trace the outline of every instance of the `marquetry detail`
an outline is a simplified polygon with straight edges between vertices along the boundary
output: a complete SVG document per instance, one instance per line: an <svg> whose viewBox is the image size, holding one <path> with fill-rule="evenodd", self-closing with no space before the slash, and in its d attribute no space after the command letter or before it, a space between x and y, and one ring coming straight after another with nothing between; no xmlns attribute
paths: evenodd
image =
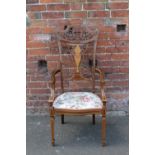
<svg viewBox="0 0 155 155"><path fill-rule="evenodd" d="M79 45L77 44L75 48L73 53L73 57L75 62L75 69L76 67L75 71L72 76L70 80L90 80L90 78L87 78L82 75L80 71L80 66L82 57L81 53L82 55L81 50L81 49Z"/></svg>
<svg viewBox="0 0 155 155"><path fill-rule="evenodd" d="M79 68L81 60L81 50L79 45L76 45L74 56L74 58L76 66L76 73L79 73Z"/></svg>

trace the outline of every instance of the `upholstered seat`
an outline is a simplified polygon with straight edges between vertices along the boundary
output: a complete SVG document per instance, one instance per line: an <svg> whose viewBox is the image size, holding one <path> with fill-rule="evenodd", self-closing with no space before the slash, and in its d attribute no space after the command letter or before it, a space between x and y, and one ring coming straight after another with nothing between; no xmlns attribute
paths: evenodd
<svg viewBox="0 0 155 155"><path fill-rule="evenodd" d="M103 104L100 98L96 95L90 92L67 92L62 94L56 98L53 104L53 107L56 109L69 109L73 110L90 109L101 109L103 106Z"/></svg>

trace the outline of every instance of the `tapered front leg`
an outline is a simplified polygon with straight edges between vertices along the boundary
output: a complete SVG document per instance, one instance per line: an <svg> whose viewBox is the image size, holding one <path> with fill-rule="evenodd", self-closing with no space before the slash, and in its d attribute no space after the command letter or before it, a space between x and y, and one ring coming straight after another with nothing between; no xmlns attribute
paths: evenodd
<svg viewBox="0 0 155 155"><path fill-rule="evenodd" d="M51 140L53 147L55 143L54 132L54 127L55 121L54 123L55 119L54 116L51 116L51 132L52 140Z"/></svg>
<svg viewBox="0 0 155 155"><path fill-rule="evenodd" d="M106 144L106 110L104 109L102 113L102 131L101 129L102 133L102 145L105 146Z"/></svg>
<svg viewBox="0 0 155 155"><path fill-rule="evenodd" d="M102 145L105 146L106 144L106 117L104 116L102 116Z"/></svg>
<svg viewBox="0 0 155 155"><path fill-rule="evenodd" d="M53 147L55 144L54 132L55 122L54 109L53 110L52 108L50 117L51 131L51 138L52 138L51 140Z"/></svg>

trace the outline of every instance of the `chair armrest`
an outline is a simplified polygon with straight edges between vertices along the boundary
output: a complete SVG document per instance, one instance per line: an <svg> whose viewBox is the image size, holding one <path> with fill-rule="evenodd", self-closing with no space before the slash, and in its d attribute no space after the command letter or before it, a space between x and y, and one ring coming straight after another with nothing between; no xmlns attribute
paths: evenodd
<svg viewBox="0 0 155 155"><path fill-rule="evenodd" d="M106 106L106 102L107 102L106 96L104 91L104 87L105 81L104 83L104 78L103 74L101 70L97 68L95 68L95 73L98 73L99 74L100 82L101 98L102 102L103 102L104 106Z"/></svg>
<svg viewBox="0 0 155 155"><path fill-rule="evenodd" d="M55 98L55 81L56 83L55 77L57 73L61 72L61 70L59 69L52 71L51 76L51 82L50 80L51 88L51 94L48 101L49 102L49 106L52 106L53 103Z"/></svg>

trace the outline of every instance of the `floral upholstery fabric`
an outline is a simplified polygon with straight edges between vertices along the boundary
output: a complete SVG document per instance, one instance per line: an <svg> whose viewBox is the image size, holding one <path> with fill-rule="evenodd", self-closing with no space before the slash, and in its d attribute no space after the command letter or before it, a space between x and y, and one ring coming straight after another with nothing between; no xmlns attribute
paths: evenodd
<svg viewBox="0 0 155 155"><path fill-rule="evenodd" d="M71 109L75 110L86 109L101 109L103 105L101 99L96 95L90 92L67 92L62 94L56 98L53 104L54 108L59 109Z"/></svg>

